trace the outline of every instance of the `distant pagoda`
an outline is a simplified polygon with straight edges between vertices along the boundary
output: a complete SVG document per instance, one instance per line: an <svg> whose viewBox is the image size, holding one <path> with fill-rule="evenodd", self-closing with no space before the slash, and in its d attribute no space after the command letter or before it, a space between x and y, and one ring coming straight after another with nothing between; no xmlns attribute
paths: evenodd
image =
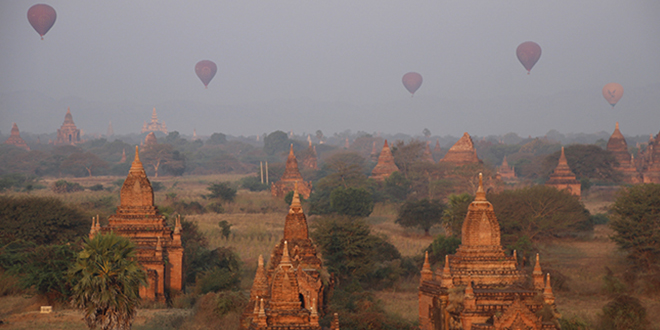
<svg viewBox="0 0 660 330"><path fill-rule="evenodd" d="M168 133L166 126L164 122L159 122L157 116L155 106L152 113L151 120L149 123L145 122L142 128L141 133L152 132L161 132L165 134L169 134Z"/></svg>
<svg viewBox="0 0 660 330"><path fill-rule="evenodd" d="M57 146L62 145L73 145L78 144L83 142L81 139L81 130L77 128L73 120L72 115L69 108L67 108L67 112L65 116L65 119L61 127L57 132L57 137L53 144Z"/></svg>
<svg viewBox="0 0 660 330"><path fill-rule="evenodd" d="M13 123L10 136L5 142L5 144L13 145L19 148L25 149L26 151L30 151L29 147L24 140L20 137L20 133L16 123Z"/></svg>
<svg viewBox="0 0 660 330"><path fill-rule="evenodd" d="M461 138L451 147L445 155L440 161L442 163L447 163L451 164L455 166L459 166L476 163L479 163L480 161L477 156L476 150L473 142L469 134L466 131Z"/></svg>
<svg viewBox="0 0 660 330"><path fill-rule="evenodd" d="M660 184L660 133L654 137L651 134L646 150L642 153L640 161L642 166L643 183L653 183Z"/></svg>
<svg viewBox="0 0 660 330"><path fill-rule="evenodd" d="M554 171L550 176L550 180L546 181L545 185L554 187L560 190L566 189L572 194L579 197L581 196L581 186L580 182L576 180L576 176L571 170L567 162L566 155L565 157L564 147L562 147L560 157L557 166Z"/></svg>
<svg viewBox="0 0 660 330"><path fill-rule="evenodd" d="M509 181L517 179L516 178L515 172L513 167L509 166L509 165L507 161L506 154L503 159L503 161L497 172L497 177L505 181Z"/></svg>
<svg viewBox="0 0 660 330"><path fill-rule="evenodd" d="M399 170L394 161L392 153L387 141L385 139L383 147L378 158L378 162L372 171L371 178L379 181L383 181L387 178L393 173Z"/></svg>
<svg viewBox="0 0 660 330"><path fill-rule="evenodd" d="M627 142L619 129L619 123L617 122L613 133L609 139L607 145L606 150L610 151L614 156L619 164L615 169L622 173L624 182L630 184L642 183L642 178L636 167L628 150Z"/></svg>
<svg viewBox="0 0 660 330"><path fill-rule="evenodd" d="M271 194L275 197L283 197L288 193L294 190L294 187L297 183L298 191L305 199L310 197L312 186L311 182L304 181L299 169L297 160L293 150L293 144L291 144L290 151L286 162L285 171L280 180L271 184Z"/></svg>

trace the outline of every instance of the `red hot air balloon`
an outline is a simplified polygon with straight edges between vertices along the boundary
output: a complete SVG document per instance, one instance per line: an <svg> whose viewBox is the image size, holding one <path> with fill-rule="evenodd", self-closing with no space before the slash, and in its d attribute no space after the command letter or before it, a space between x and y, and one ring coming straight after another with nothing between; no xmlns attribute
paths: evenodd
<svg viewBox="0 0 660 330"><path fill-rule="evenodd" d="M403 75L402 81L405 88L406 88L413 96L416 91L421 85L423 81L422 77L419 73L413 72L409 72Z"/></svg>
<svg viewBox="0 0 660 330"><path fill-rule="evenodd" d="M44 39L43 37L50 29L54 25L56 18L56 13L54 9L50 6L45 4L37 4L29 8L27 15L29 22L32 26L39 34L42 40Z"/></svg>
<svg viewBox="0 0 660 330"><path fill-rule="evenodd" d="M538 61L541 55L541 47L534 42L528 41L524 42L517 47L516 54L519 60L528 72L528 75L532 68Z"/></svg>
<svg viewBox="0 0 660 330"><path fill-rule="evenodd" d="M603 88L602 93L605 99L614 107L618 102L621 98L623 94L623 88L620 84L616 83L607 83Z"/></svg>
<svg viewBox="0 0 660 330"><path fill-rule="evenodd" d="M198 62L195 66L195 71L200 80L202 81L206 88L208 88L208 85L215 75L217 71L217 67L215 63L209 60L203 60Z"/></svg>

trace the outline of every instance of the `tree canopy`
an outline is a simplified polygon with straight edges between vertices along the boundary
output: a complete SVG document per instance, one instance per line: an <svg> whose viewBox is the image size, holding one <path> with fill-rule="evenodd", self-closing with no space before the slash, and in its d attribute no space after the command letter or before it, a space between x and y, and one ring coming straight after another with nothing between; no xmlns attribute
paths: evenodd
<svg viewBox="0 0 660 330"><path fill-rule="evenodd" d="M437 200L422 199L417 201L406 201L401 207L398 213L398 217L394 222L404 227L417 227L424 230L426 236L429 236L429 231L432 226L441 223L444 208L444 204Z"/></svg>
<svg viewBox="0 0 660 330"><path fill-rule="evenodd" d="M566 191L542 185L537 185L527 188L512 190L506 190L500 193L490 194L486 198L493 204L494 210L501 227L503 245L506 246L514 243L524 236L533 242L543 237L550 237L565 234L576 231L592 229L589 212L577 198Z"/></svg>
<svg viewBox="0 0 660 330"><path fill-rule="evenodd" d="M615 233L611 238L622 249L628 252L628 258L633 264L634 268L650 275L660 273L660 184L644 184L629 187L620 191L611 209L611 220L609 224Z"/></svg>

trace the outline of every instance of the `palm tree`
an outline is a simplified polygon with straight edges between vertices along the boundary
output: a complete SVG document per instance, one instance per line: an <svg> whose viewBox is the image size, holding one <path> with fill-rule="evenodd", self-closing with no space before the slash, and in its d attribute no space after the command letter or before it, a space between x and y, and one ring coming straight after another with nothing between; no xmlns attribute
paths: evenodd
<svg viewBox="0 0 660 330"><path fill-rule="evenodd" d="M86 241L75 263L70 270L70 275L73 285L71 299L72 305L83 312L85 322L90 329L98 328L105 330L121 330L130 329L140 301L139 290L140 286L146 285L146 274L137 261L135 248L129 239L111 233L106 235L97 235L92 239Z"/></svg>

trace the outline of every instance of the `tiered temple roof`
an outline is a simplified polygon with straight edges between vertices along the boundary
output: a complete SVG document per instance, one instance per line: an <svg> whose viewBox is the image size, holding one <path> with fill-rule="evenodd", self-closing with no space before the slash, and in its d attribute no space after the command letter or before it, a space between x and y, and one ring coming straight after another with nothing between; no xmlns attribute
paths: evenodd
<svg viewBox="0 0 660 330"><path fill-rule="evenodd" d="M508 180L515 180L516 178L515 172L513 167L509 166L508 162L507 161L506 154L503 159L503 161L501 165L498 169L497 176L503 180L507 181Z"/></svg>
<svg viewBox="0 0 660 330"><path fill-rule="evenodd" d="M451 147L445 155L440 161L451 164L456 166L460 166L468 164L479 163L480 161L477 156L476 150L473 142L469 134L466 131L461 138Z"/></svg>
<svg viewBox="0 0 660 330"><path fill-rule="evenodd" d="M392 155L391 150L388 145L387 140L385 140L384 145L382 149L378 158L378 162L372 171L371 178L376 180L383 181L393 173L399 170L395 163Z"/></svg>
<svg viewBox="0 0 660 330"><path fill-rule="evenodd" d="M641 176L632 160L631 154L629 153L627 143L624 137L619 130L619 123L617 122L613 133L608 141L606 149L611 152L618 161L619 165L616 169L622 173L624 182L631 184L634 184L642 182Z"/></svg>
<svg viewBox="0 0 660 330"><path fill-rule="evenodd" d="M289 154L286 162L285 171L279 181L271 184L271 194L275 197L284 197L288 192L293 191L296 183L298 184L298 191L304 198L308 198L311 193L312 186L311 182L304 181L299 169L297 160L293 150L293 145L291 145Z"/></svg>
<svg viewBox="0 0 660 330"><path fill-rule="evenodd" d="M147 134L143 143L143 146L147 147L145 146L153 145L157 144L157 139L154 132L149 132L151 133Z"/></svg>
<svg viewBox="0 0 660 330"><path fill-rule="evenodd" d="M120 192L120 204L117 208L116 213L108 218L108 226L100 227L98 216L93 223L90 238L99 233L113 232L130 239L137 247L138 262L147 271L148 287L140 287L140 296L150 300L163 301L167 300L167 294L176 294L183 289L183 249L181 241L181 226L178 217L174 230L167 226L165 217L160 214L154 203L153 189L143 167L136 147L135 159L124 182Z"/></svg>
<svg viewBox="0 0 660 330"><path fill-rule="evenodd" d="M61 127L57 132L57 137L55 141L54 140L54 145L73 145L84 142L81 139L81 130L77 128L72 118L72 115L69 108L67 108L67 112L65 116L65 119Z"/></svg>
<svg viewBox="0 0 660 330"><path fill-rule="evenodd" d="M309 140L309 146L305 153L303 160L303 168L312 169L314 170L318 169L318 158L315 146L312 145L311 139L307 139Z"/></svg>
<svg viewBox="0 0 660 330"><path fill-rule="evenodd" d="M500 228L491 203L487 201L481 174L475 200L470 204L462 229L462 242L455 255L446 255L444 266L433 272L427 255L421 273L419 297L420 330L451 329L463 329L467 330L484 329L493 330L516 329L557 329L554 323L542 321L536 313L546 305L555 310L549 278L545 281L538 260L532 276L531 284L527 284L528 276L518 267L516 252L511 256L505 254L500 241ZM456 296L457 292L462 292L464 297ZM542 296L541 302L536 298Z"/></svg>
<svg viewBox="0 0 660 330"><path fill-rule="evenodd" d="M291 205L285 220L284 233L282 238L272 251L267 268L264 264L263 257L259 257L257 272L250 293L250 300L241 318L241 329L260 330L273 330L277 329L296 330L320 330L319 320L324 310L323 283L321 276L323 267L321 259L316 250L315 246L309 237L306 218L302 209L298 192L295 188Z"/></svg>
<svg viewBox="0 0 660 330"><path fill-rule="evenodd" d="M157 117L156 110L154 107L153 109L150 123L144 122L141 132L141 133L150 132L154 132L159 131L165 133L163 134L168 134L167 127L166 129L166 124L163 122L159 122Z"/></svg>
<svg viewBox="0 0 660 330"><path fill-rule="evenodd" d="M646 149L641 156L640 163L641 163L643 180L644 183L653 183L660 184L660 132L655 138L651 135Z"/></svg>
<svg viewBox="0 0 660 330"><path fill-rule="evenodd" d="M16 123L13 123L11 130L10 136L5 142L5 144L8 144L13 145L19 148L26 149L24 150L30 151L29 147L24 140L20 137L20 133Z"/></svg>
<svg viewBox="0 0 660 330"><path fill-rule="evenodd" d="M554 171L550 176L549 180L545 184L556 188L559 190L567 189L572 194L579 197L581 194L581 186L580 182L576 180L576 176L571 170L567 162L566 155L565 157L564 147L562 147L560 157L557 166Z"/></svg>

